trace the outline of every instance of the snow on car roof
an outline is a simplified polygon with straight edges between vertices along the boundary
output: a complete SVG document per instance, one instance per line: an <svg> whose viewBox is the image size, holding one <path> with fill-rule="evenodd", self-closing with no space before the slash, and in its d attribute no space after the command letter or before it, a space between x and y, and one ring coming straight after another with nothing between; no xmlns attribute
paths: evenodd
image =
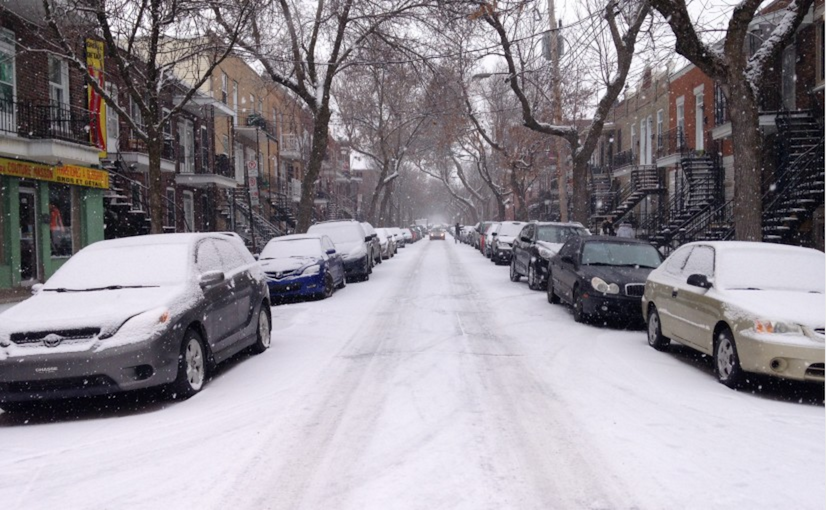
<svg viewBox="0 0 826 510"><path fill-rule="evenodd" d="M313 234L294 234L276 237L271 239L270 242L275 241L288 241L306 239L320 239L326 234Z"/></svg>
<svg viewBox="0 0 826 510"><path fill-rule="evenodd" d="M95 242L83 249L90 250L153 245L184 244L189 244L194 242L199 239L209 237L215 238L230 239L226 235L222 235L214 233L170 233L168 234L158 234L128 237Z"/></svg>

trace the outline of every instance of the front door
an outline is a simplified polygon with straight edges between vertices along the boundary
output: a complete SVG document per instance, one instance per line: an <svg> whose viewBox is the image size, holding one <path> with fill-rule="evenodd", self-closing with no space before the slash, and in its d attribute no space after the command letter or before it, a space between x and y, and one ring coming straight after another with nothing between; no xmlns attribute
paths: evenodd
<svg viewBox="0 0 826 510"><path fill-rule="evenodd" d="M37 239L36 222L37 212L34 189L21 187L19 191L19 212L20 234L20 279L23 284L29 284L37 281L39 276L37 255L38 251L37 246Z"/></svg>

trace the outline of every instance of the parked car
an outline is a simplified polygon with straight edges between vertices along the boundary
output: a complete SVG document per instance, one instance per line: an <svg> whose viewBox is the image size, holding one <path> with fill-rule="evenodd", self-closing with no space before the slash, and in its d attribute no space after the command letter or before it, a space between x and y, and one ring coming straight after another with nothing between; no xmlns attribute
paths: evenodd
<svg viewBox="0 0 826 510"><path fill-rule="evenodd" d="M366 234L361 224L354 220L337 220L321 222L313 225L309 228L307 233L328 235L333 242L337 253L342 257L347 281L367 281L372 271L372 237Z"/></svg>
<svg viewBox="0 0 826 510"><path fill-rule="evenodd" d="M389 227L388 230L393 234L396 244L397 248L404 248L407 243L404 235L403 234L401 229L397 227Z"/></svg>
<svg viewBox="0 0 826 510"><path fill-rule="evenodd" d="M342 288L346 285L344 266L341 256L337 252L331 239L327 235L297 234L273 238L266 244L259 257L259 261L266 274L270 298L273 302L292 297L310 297L322 299L332 296L336 288Z"/></svg>
<svg viewBox="0 0 826 510"><path fill-rule="evenodd" d="M619 319L630 322L642 320L639 307L648 274L662 263L662 256L653 246L644 241L606 236L576 236L568 240L550 261L550 270L547 288L548 302L553 303L563 301L572 305L576 322L587 322L594 318Z"/></svg>
<svg viewBox="0 0 826 510"><path fill-rule="evenodd" d="M392 258L395 254L397 249L393 234L386 228L377 228L376 231L380 244L382 258L387 259Z"/></svg>
<svg viewBox="0 0 826 510"><path fill-rule="evenodd" d="M475 227L472 234L472 245L477 249L481 250L482 239L484 238L484 235L488 227L491 222L478 222Z"/></svg>
<svg viewBox="0 0 826 510"><path fill-rule="evenodd" d="M372 238L371 242L370 242L372 254L372 258L374 265L379 264L382 262L380 241L379 240L375 230L371 224L366 222L360 222L364 230L366 235Z"/></svg>
<svg viewBox="0 0 826 510"><path fill-rule="evenodd" d="M522 230L516 237L512 245L512 251L510 277L512 281L519 281L521 276L526 276L529 288L533 290L542 290L546 288L548 273L549 261L569 238L576 236L587 236L591 233L579 222L531 222L524 226Z"/></svg>
<svg viewBox="0 0 826 510"><path fill-rule="evenodd" d="M649 345L663 351L673 340L713 357L716 376L720 382L730 387L738 387L745 379L748 372L795 380L824 383L824 348L826 259L823 253L813 249L756 242L692 242L679 248L657 269L648 276L642 303L642 311L647 320Z"/></svg>
<svg viewBox="0 0 826 510"><path fill-rule="evenodd" d="M490 250L490 258L495 264L506 263L510 262L512 251L512 246L515 239L522 229L526 224L525 222L511 221L502 222L492 240Z"/></svg>
<svg viewBox="0 0 826 510"><path fill-rule="evenodd" d="M414 241L414 237L412 231L408 228L402 228L401 231L402 234L406 243L413 243Z"/></svg>
<svg viewBox="0 0 826 510"><path fill-rule="evenodd" d="M480 236L480 241L479 250L485 257L490 258L490 252L489 250L492 239L496 234L499 228L500 222L488 222L484 234Z"/></svg>
<svg viewBox="0 0 826 510"><path fill-rule="evenodd" d="M441 228L435 228L430 231L429 235L429 239L432 240L445 240L445 230Z"/></svg>
<svg viewBox="0 0 826 510"><path fill-rule="evenodd" d="M89 245L70 258L45 284L35 286L33 296L0 314L0 407L7 411L23 410L38 402L70 397L97 395L167 385L169 394L183 399L201 391L214 364L221 362L247 347L260 354L270 346L270 305L264 272L247 249L223 234L187 234L150 235L103 241Z"/></svg>

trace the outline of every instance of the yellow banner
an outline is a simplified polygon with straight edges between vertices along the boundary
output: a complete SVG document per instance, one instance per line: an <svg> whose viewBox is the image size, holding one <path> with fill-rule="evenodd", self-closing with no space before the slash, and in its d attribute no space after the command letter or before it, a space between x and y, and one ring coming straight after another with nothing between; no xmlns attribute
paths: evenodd
<svg viewBox="0 0 826 510"><path fill-rule="evenodd" d="M109 175L106 171L73 165L52 166L44 164L27 162L0 158L0 175L5 175L22 178L39 180L71 185L108 189L109 185Z"/></svg>
<svg viewBox="0 0 826 510"><path fill-rule="evenodd" d="M106 109L105 104L101 97L92 86L88 86L88 107L91 113L90 130L90 142L101 150L99 156L102 160L107 154ZM98 82L101 88L105 88L104 73L104 42L87 38L86 43L86 49L87 69L90 76L94 81Z"/></svg>

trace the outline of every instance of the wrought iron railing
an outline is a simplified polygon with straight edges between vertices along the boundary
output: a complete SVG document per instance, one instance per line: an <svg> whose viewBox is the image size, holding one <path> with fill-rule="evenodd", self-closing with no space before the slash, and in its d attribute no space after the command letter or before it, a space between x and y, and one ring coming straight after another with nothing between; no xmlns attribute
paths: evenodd
<svg viewBox="0 0 826 510"><path fill-rule="evenodd" d="M0 132L15 134L22 137L33 139L58 139L90 146L90 129L91 114L89 110L66 104L20 101L0 99Z"/></svg>
<svg viewBox="0 0 826 510"><path fill-rule="evenodd" d="M686 142L685 134L682 128L678 127L665 132L657 137L657 157L659 158L687 152L689 149Z"/></svg>

